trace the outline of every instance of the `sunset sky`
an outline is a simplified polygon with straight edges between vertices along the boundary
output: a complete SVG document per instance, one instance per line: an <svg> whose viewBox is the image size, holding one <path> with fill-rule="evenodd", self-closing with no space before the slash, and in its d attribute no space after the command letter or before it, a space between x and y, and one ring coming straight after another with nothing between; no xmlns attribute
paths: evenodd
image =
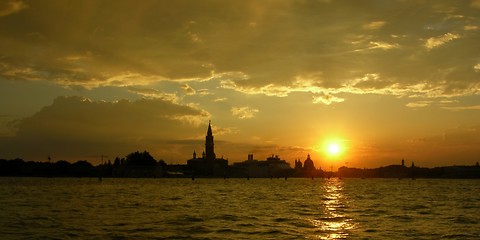
<svg viewBox="0 0 480 240"><path fill-rule="evenodd" d="M149 151L157 160L185 164L194 151L202 153L209 119L212 123L216 156L228 158L229 163L246 160L248 153L261 160L274 153L293 165L295 159L305 160L309 153L316 165L326 169L343 165L362 168L400 164L402 157L409 166L413 160L419 166L473 165L480 160L480 0L463 1L379 0L244 0L240 1L144 0L7 0L0 2L0 158L46 161L49 155L54 160L87 160L98 165L102 154L112 160L134 151ZM329 153L328 146L332 141L338 144L337 154Z"/></svg>

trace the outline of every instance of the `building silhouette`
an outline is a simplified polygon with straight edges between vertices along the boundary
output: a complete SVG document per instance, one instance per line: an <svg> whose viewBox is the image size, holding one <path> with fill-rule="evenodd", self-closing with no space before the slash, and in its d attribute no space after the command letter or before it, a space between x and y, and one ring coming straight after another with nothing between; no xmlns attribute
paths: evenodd
<svg viewBox="0 0 480 240"><path fill-rule="evenodd" d="M309 172L311 171L315 171L316 169L314 165L313 159L312 161L309 154L303 164L303 168L304 170Z"/></svg>
<svg viewBox="0 0 480 240"><path fill-rule="evenodd" d="M265 178L268 177L272 178L275 177L289 177L293 173L292 169L287 161L283 160L277 155L272 155L265 160L255 160L253 154L248 154L248 159L242 162L238 162L233 164L231 173L235 176L242 177L261 177Z"/></svg>
<svg viewBox="0 0 480 240"><path fill-rule="evenodd" d="M187 166L193 176L201 176L206 177L213 176L218 177L225 176L228 166L228 161L222 157L217 159L214 149L214 138L211 126L211 122L209 121L207 132L205 139L205 148L202 154L202 158L198 158L196 153L194 150L192 159L187 161Z"/></svg>
<svg viewBox="0 0 480 240"><path fill-rule="evenodd" d="M308 154L306 159L305 159L303 163L300 159L295 159L295 164L293 176L296 177L306 177L310 178L319 177L324 177L324 173L321 167L315 167L314 162L311 158L309 154Z"/></svg>
<svg viewBox="0 0 480 240"><path fill-rule="evenodd" d="M295 170L301 170L303 166L302 167L302 163L300 159L297 160L296 158L295 163Z"/></svg>
<svg viewBox="0 0 480 240"><path fill-rule="evenodd" d="M215 160L216 158L216 156L214 150L214 138L212 132L211 126L211 122L209 121L205 143L205 159L210 160Z"/></svg>

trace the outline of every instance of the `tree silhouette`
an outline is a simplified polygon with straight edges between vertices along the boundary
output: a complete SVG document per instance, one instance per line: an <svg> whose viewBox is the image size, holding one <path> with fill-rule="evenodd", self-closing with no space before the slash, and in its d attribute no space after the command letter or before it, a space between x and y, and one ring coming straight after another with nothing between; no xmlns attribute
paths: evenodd
<svg viewBox="0 0 480 240"><path fill-rule="evenodd" d="M146 151L145 151L141 153L137 151L137 152L130 153L126 158L126 165L129 166L156 166L157 164L156 160Z"/></svg>

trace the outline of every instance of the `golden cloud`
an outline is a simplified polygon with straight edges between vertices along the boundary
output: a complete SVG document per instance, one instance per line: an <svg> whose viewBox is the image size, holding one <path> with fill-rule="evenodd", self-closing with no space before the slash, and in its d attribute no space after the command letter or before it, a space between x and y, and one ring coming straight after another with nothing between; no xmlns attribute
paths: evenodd
<svg viewBox="0 0 480 240"><path fill-rule="evenodd" d="M375 30L379 29L385 25L387 23L384 21L374 21L363 25L362 27L365 29L370 30Z"/></svg>
<svg viewBox="0 0 480 240"><path fill-rule="evenodd" d="M445 44L446 43L459 38L461 37L460 35L452 33L446 33L446 34L436 37L432 37L427 39L424 45L426 48L431 49L438 47Z"/></svg>
<svg viewBox="0 0 480 240"><path fill-rule="evenodd" d="M253 118L256 113L260 111L259 110L254 108L248 107L232 107L231 110L232 115L239 118L240 119L248 119Z"/></svg>

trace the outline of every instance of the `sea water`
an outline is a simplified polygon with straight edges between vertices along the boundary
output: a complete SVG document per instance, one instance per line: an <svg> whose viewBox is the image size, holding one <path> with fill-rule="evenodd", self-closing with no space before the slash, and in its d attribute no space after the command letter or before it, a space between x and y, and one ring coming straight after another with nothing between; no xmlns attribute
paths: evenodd
<svg viewBox="0 0 480 240"><path fill-rule="evenodd" d="M101 181L95 178L0 178L0 239L480 239L480 180L410 179L279 179L113 179L106 178Z"/></svg>

